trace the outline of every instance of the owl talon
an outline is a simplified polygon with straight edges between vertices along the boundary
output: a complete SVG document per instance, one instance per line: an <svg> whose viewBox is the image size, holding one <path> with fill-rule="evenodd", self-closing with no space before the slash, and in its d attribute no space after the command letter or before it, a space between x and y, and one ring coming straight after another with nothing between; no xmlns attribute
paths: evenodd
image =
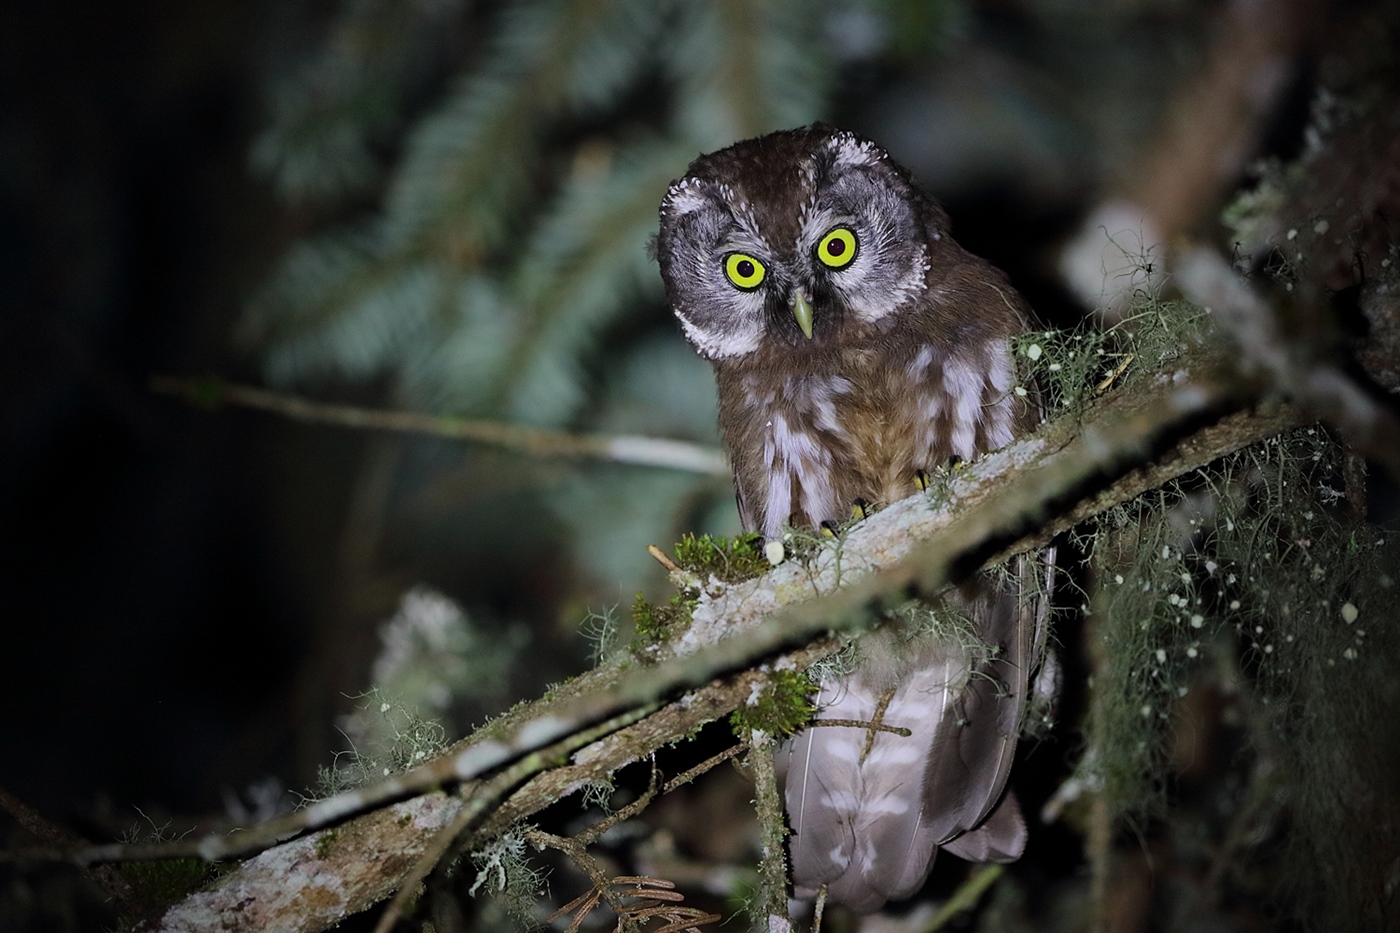
<svg viewBox="0 0 1400 933"><path fill-rule="evenodd" d="M866 519L873 511L866 499L858 498L852 503L851 516L853 520L860 521Z"/></svg>
<svg viewBox="0 0 1400 933"><path fill-rule="evenodd" d="M924 470L920 469L915 471L914 482L919 492L926 492L930 484L930 475Z"/></svg>
<svg viewBox="0 0 1400 933"><path fill-rule="evenodd" d="M837 537L837 527L835 523L828 520L820 523L820 530L824 538L833 538Z"/></svg>

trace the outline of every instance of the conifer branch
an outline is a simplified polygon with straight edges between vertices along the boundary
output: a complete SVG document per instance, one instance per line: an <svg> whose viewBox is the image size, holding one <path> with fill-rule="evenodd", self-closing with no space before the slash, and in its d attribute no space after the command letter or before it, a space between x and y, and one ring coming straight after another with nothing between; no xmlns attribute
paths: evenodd
<svg viewBox="0 0 1400 933"><path fill-rule="evenodd" d="M684 441L635 435L612 435L559 432L494 421L403 411L383 410L319 402L290 394L212 379L192 380L158 376L151 380L152 391L179 396L193 404L211 408L226 404L271 412L294 420L359 429L392 431L462 440L539 456L598 460L671 469L718 476L729 476L729 469L721 451Z"/></svg>
<svg viewBox="0 0 1400 933"><path fill-rule="evenodd" d="M956 473L936 506L918 495L876 514L852 530L842 543L839 585L834 549L820 550L804 562L789 561L761 578L733 584L704 580L691 627L642 665L605 667L565 684L547 698L522 706L428 764L375 786L321 802L287 820L231 837L193 841L193 850L223 858L257 839L261 848L298 831L304 835L268 850L170 911L165 929L225 929L232 897L244 905L249 924L240 928L324 929L355 904L359 910L401 886L436 834L461 822L462 809L482 785L530 757L546 765L474 815L463 841L485 840L548 805L743 704L766 675L749 667L790 651L783 662L799 670L845 643L830 633L858 630L881 609L917 593L928 593L1000 556L1041 546L1054 532L1233 451L1300 422L1299 411L1283 406L1250 408L1263 387L1204 361L1155 381L1149 388L1103 398L1079 419L1065 419ZM312 891L288 892L286 859L318 859L318 875L355 888L356 895L328 911ZM84 862L158 855L155 849L102 847L66 855ZM616 718L618 725L570 754L544 755L544 750ZM400 854L368 880L355 872L365 846ZM165 848L167 857L187 853L188 843ZM452 797L432 789L456 786Z"/></svg>
<svg viewBox="0 0 1400 933"><path fill-rule="evenodd" d="M885 608L915 595L929 595L994 561L1041 546L1057 532L1227 454L1310 419L1300 408L1258 402L1273 389L1267 380L1238 374L1228 363L1206 357L1102 398L1081 414L1047 425L1041 432L959 470L934 499L916 495L866 519L834 546L786 563L760 578L734 583L686 579L701 592L689 627L668 645L647 650L646 664L609 665L562 686L547 698L523 705L433 761L378 785L325 800L295 815L226 839L217 837L163 846L107 846L60 854L77 862L200 854L209 859L275 846L176 907L165 917L165 929L323 929L350 910L360 910L398 888L455 838L487 840L531 814L745 703L768 675L750 668L767 658L799 670L845 644L839 633L858 631ZM317 860L318 875L352 891L328 911L309 882L303 890L287 890L287 860ZM368 879L354 867L365 859L365 848L399 853ZM248 923L227 927L231 898L242 906ZM450 797L435 788L458 788Z"/></svg>

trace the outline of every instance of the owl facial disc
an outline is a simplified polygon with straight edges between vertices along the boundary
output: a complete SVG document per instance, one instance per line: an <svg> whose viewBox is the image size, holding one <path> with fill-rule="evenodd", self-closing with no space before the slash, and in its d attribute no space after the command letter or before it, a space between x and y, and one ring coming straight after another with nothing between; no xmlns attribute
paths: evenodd
<svg viewBox="0 0 1400 933"><path fill-rule="evenodd" d="M878 147L851 134L818 126L745 141L694 160L684 177L671 185L662 202L657 251L670 305L691 344L710 361L759 361L766 351L780 349L806 359L853 341L869 341L889 332L905 314L918 314L929 280L931 249L948 223L940 208L914 187L906 172Z"/></svg>

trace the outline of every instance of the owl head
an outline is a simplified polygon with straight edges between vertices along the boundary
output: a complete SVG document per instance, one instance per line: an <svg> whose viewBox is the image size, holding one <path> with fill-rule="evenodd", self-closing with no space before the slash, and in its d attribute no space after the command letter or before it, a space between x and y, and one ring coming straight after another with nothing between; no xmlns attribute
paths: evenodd
<svg viewBox="0 0 1400 933"><path fill-rule="evenodd" d="M670 304L691 343L701 355L717 363L742 359L765 347L781 346L786 351L816 350L885 330L926 290L931 250L947 229L947 215L912 183L908 173L875 144L852 133L817 124L741 142L695 160L685 176L671 185L662 203L657 252Z"/></svg>

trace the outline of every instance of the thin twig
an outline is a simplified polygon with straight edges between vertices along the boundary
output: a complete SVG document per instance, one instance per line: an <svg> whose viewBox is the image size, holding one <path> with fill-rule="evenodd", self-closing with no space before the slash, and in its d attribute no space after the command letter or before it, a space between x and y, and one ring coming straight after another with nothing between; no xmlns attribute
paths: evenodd
<svg viewBox="0 0 1400 933"><path fill-rule="evenodd" d="M814 719L805 724L804 728L821 727L844 727L885 732L904 737L912 736L912 730L905 727L891 726L882 722L847 719Z"/></svg>
<svg viewBox="0 0 1400 933"><path fill-rule="evenodd" d="M1004 866L1000 864L987 864L980 867L955 891L953 895L938 911L925 929L925 933L935 933L959 914L974 907L988 888L1003 874Z"/></svg>
<svg viewBox="0 0 1400 933"><path fill-rule="evenodd" d="M526 756L502 771L473 792L460 812L446 829L440 831L399 885L397 893L386 908L375 928L375 933L387 933L397 921L422 882L447 853L458 838L482 817L485 812L530 777L559 764L574 752L644 717L655 709L655 704L617 716L595 727L567 736L552 746Z"/></svg>
<svg viewBox="0 0 1400 933"><path fill-rule="evenodd" d="M732 758L747 748L747 743L739 743L709 758L668 781L658 788L656 784L657 775L654 769L649 789L635 800L572 837L586 845L594 842L611 828L640 813L657 796L667 794L713 768L724 761Z"/></svg>
<svg viewBox="0 0 1400 933"><path fill-rule="evenodd" d="M678 440L634 435L606 435L553 431L494 421L332 404L252 386L228 383L216 379L194 380L160 376L151 378L152 391L179 396L191 403L209 408L227 404L275 413L294 420L353 428L420 434L466 441L528 453L536 456L596 459L726 477L731 473L723 455L716 449Z"/></svg>
<svg viewBox="0 0 1400 933"><path fill-rule="evenodd" d="M660 548L654 545L647 545L647 552L670 573L677 573L680 569Z"/></svg>
<svg viewBox="0 0 1400 933"><path fill-rule="evenodd" d="M606 901L615 912L621 913L622 907L610 890L610 881L598 866L596 861L587 851L588 844L576 838L563 837L534 828L525 831L524 836L537 850L552 848L565 854L589 879L593 886L593 892ZM580 899L576 899L550 915L551 922L566 913L570 912L580 903ZM571 927L582 920L597 902L597 898L592 898L586 909L580 911Z"/></svg>
<svg viewBox="0 0 1400 933"><path fill-rule="evenodd" d="M862 750L859 759L859 764L863 766L872 750L877 733L885 728L883 717L895 692L892 688L884 692L879 699L871 718L871 723L866 727L867 731Z"/></svg>

